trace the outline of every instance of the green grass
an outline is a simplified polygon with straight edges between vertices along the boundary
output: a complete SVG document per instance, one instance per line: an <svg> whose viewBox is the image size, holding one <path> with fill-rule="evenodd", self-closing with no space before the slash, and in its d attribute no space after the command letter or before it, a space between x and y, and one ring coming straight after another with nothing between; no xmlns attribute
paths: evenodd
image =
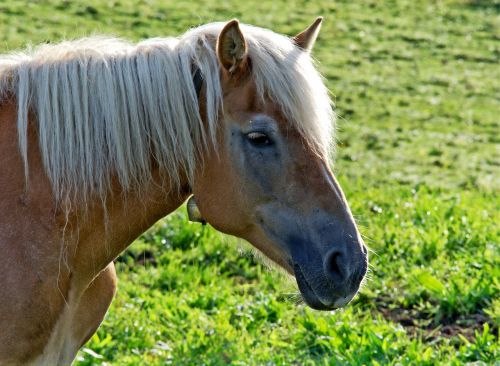
<svg viewBox="0 0 500 366"><path fill-rule="evenodd" d="M179 34L194 25L233 18L289 34L295 34L320 14L326 17L314 54L332 92L339 112L338 145L335 170L372 252L369 281L351 306L332 313L319 313L298 304L294 283L274 270L269 270L241 249L242 244L216 233L212 229L189 223L182 209L162 221L136 241L118 260L119 291L104 324L79 354L77 365L224 365L432 365L493 364L500 361L498 330L500 319L499 283L500 192L500 3L496 1L310 1L207 1L202 5L197 2L123 0L106 2L40 1L32 2L0 1L0 46L3 50L19 48L26 44L99 33L121 35L132 39Z"/></svg>

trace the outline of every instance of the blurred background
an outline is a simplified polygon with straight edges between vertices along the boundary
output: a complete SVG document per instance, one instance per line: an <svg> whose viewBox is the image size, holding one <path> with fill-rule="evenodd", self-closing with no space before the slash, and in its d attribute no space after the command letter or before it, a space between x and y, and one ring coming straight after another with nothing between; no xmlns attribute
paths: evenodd
<svg viewBox="0 0 500 366"><path fill-rule="evenodd" d="M337 146L334 168L371 251L371 272L364 288L351 305L343 310L321 314L302 306L294 282L252 257L244 243L226 237L209 228L188 223L184 210L178 210L142 236L117 261L119 292L101 328L79 354L77 365L380 365L493 364L498 361L499 288L500 191L500 1L327 0L195 1L9 1L0 1L0 49L3 53L35 44L95 34L116 35L134 40L179 35L195 25L233 19L290 35L300 32L320 14L326 18L313 54L331 92L338 113Z"/></svg>

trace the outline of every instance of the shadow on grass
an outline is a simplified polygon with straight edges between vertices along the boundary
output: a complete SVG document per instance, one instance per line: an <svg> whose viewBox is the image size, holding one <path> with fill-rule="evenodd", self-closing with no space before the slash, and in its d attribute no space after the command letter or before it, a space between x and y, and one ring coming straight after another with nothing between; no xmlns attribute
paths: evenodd
<svg viewBox="0 0 500 366"><path fill-rule="evenodd" d="M467 7L476 10L484 10L493 11L499 13L500 13L500 1L496 0L469 0L465 2L465 3Z"/></svg>

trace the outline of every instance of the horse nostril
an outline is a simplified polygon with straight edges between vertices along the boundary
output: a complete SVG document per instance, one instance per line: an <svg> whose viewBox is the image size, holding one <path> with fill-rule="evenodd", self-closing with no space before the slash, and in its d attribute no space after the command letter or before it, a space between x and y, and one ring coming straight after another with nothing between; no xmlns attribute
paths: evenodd
<svg viewBox="0 0 500 366"><path fill-rule="evenodd" d="M332 280L337 283L341 283L345 281L349 276L347 263L346 262L346 257L341 251L337 250L333 250L326 255L324 262L324 268L326 276Z"/></svg>

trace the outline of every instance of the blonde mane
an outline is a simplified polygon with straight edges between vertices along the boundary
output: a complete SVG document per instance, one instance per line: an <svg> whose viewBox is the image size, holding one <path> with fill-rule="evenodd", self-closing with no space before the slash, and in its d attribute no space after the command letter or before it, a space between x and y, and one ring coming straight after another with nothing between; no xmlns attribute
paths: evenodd
<svg viewBox="0 0 500 366"><path fill-rule="evenodd" d="M28 115L33 115L39 138L39 146L45 170L51 182L55 196L59 199L78 192L86 197L95 193L103 198L109 190L112 178L116 177L124 190L139 187L151 178L152 160L175 185L179 185L181 173L191 179L207 144L214 142L223 98L220 81L220 71L214 48L215 41L224 23L213 23L193 29L178 38L158 38L146 40L135 44L116 38L92 37L50 45L42 45L27 51L0 56L0 98L13 97L17 100L19 145L28 178L28 147ZM258 96L271 98L280 107L287 118L320 154L327 156L332 142L334 116L327 90L308 53L301 50L287 37L256 27L240 25L247 42ZM197 95L193 82L193 72L196 68L200 70L206 89L206 124L202 123L198 107Z"/></svg>

